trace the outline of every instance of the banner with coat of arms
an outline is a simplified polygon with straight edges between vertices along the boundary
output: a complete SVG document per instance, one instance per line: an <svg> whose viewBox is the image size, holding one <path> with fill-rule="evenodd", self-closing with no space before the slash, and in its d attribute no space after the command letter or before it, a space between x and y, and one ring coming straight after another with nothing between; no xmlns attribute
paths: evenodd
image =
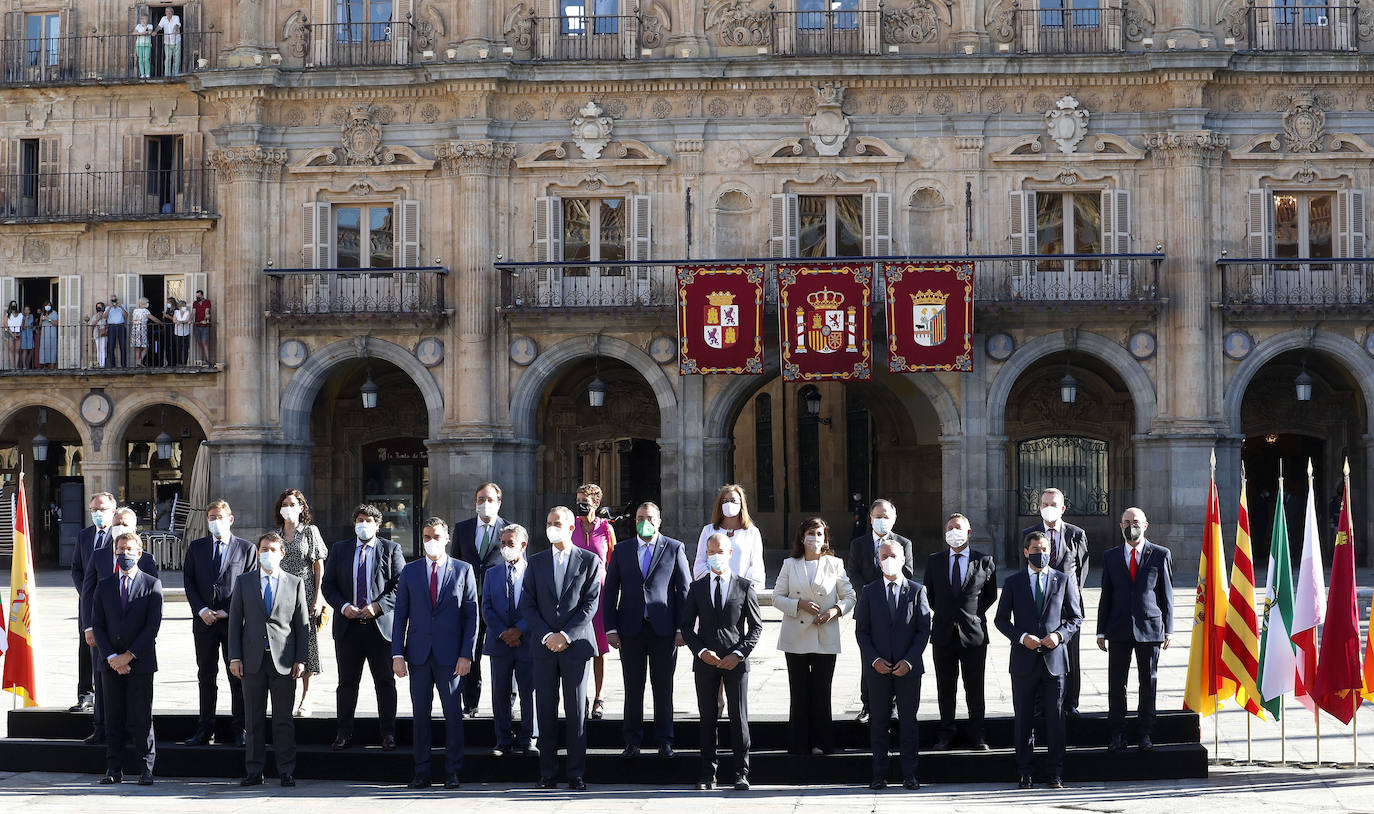
<svg viewBox="0 0 1374 814"><path fill-rule="evenodd" d="M871 295L872 267L867 264L845 265L832 262L825 264L780 264L777 269L779 282L779 311L783 381L848 380L864 381L871 378Z"/></svg>
<svg viewBox="0 0 1374 814"><path fill-rule="evenodd" d="M938 262L922 264L891 264L886 266L886 298L890 371L895 373L925 371L972 371L971 342L973 330L973 280L974 266L972 262Z"/></svg>
<svg viewBox="0 0 1374 814"><path fill-rule="evenodd" d="M763 374L762 337L762 314L764 271L762 264L744 265L692 265L677 267L678 299L679 374Z"/></svg>

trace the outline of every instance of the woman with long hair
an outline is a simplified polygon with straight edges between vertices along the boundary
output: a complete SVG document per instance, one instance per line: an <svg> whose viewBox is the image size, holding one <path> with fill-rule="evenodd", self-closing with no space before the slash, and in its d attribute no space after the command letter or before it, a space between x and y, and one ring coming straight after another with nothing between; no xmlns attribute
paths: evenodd
<svg viewBox="0 0 1374 814"><path fill-rule="evenodd" d="M279 521L280 534L283 540L283 555L280 568L301 579L306 587L306 597L309 604L310 622L308 626L308 653L300 698L294 713L296 717L308 717L312 711L309 696L312 674L321 673L318 633L327 620L325 616L326 607L321 590L321 585L327 548L317 527L312 524L313 519L310 508L302 492L290 487L281 493L274 503L273 516Z"/></svg>
<svg viewBox="0 0 1374 814"><path fill-rule="evenodd" d="M762 538L758 527L753 523L748 510L745 490L739 484L726 484L720 488L716 497L710 522L703 527L700 533L694 561L693 573L694 579L703 577L707 572L707 541L713 533L724 533L732 539L731 568L732 572L753 582L756 591L762 591L765 586L765 570Z"/></svg>
<svg viewBox="0 0 1374 814"><path fill-rule="evenodd" d="M600 559L603 588L607 561L616 543L614 531L608 519L596 517L596 513L602 503L603 491L597 484L588 483L577 487L575 512L578 516L572 535L572 542L576 546L590 551ZM593 658L594 698L589 712L590 718L599 719L604 715L603 692L604 688L606 655L609 651L602 608L599 602L592 621L598 654Z"/></svg>

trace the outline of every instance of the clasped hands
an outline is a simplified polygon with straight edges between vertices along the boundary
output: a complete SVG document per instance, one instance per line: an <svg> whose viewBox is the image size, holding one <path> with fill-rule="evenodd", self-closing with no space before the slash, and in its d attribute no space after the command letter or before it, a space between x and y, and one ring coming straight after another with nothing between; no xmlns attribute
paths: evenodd
<svg viewBox="0 0 1374 814"><path fill-rule="evenodd" d="M1053 632L1042 638L1029 634L1023 634L1022 643L1028 650L1037 651L1042 648L1048 650L1052 650L1056 648L1060 642L1059 635Z"/></svg>
<svg viewBox="0 0 1374 814"><path fill-rule="evenodd" d="M544 642L545 647L551 652L558 653L568 649L569 645L569 640L565 634L558 632L550 635Z"/></svg>
<svg viewBox="0 0 1374 814"><path fill-rule="evenodd" d="M215 611L205 608L199 615L200 620L208 626L212 625L219 621L227 619L229 615L227 611Z"/></svg>
<svg viewBox="0 0 1374 814"><path fill-rule="evenodd" d="M703 652L700 657L703 662L711 666L726 670L734 670L741 662L741 658L732 652L724 657L718 656L715 652L708 649Z"/></svg>
<svg viewBox="0 0 1374 814"><path fill-rule="evenodd" d="M814 602L807 600L798 600L798 610L811 614L814 618L811 624L818 625L823 625L837 618L840 614L838 607L832 607L824 611L820 609L819 605Z"/></svg>
<svg viewBox="0 0 1374 814"><path fill-rule="evenodd" d="M342 612L346 618L353 619L376 619L380 614L380 607L375 603L370 603L361 609L351 605L346 605Z"/></svg>
<svg viewBox="0 0 1374 814"><path fill-rule="evenodd" d="M884 659L879 658L874 661L872 665L875 670L882 675L886 675L890 674L897 677L904 677L912 670L912 666L907 660L901 660L894 666Z"/></svg>
<svg viewBox="0 0 1374 814"><path fill-rule="evenodd" d="M123 675L128 675L131 671L130 665L134 658L132 654L126 651L107 660L112 669L118 674Z"/></svg>

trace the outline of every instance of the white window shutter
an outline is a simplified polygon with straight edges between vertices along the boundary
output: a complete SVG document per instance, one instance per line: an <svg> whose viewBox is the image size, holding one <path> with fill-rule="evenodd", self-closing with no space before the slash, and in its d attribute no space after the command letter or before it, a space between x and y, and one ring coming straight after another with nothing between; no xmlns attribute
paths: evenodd
<svg viewBox="0 0 1374 814"><path fill-rule="evenodd" d="M399 209L400 216L397 233L397 244L394 255L398 266L405 267L420 267L420 234L419 213L420 205L418 200L403 200Z"/></svg>
<svg viewBox="0 0 1374 814"><path fill-rule="evenodd" d="M301 263L303 268L327 268L331 266L330 204L310 202L303 205L302 214L302 248Z"/></svg>
<svg viewBox="0 0 1374 814"><path fill-rule="evenodd" d="M863 219L864 253L869 256L886 256L892 254L891 227L891 195L887 193L866 193L863 197Z"/></svg>
<svg viewBox="0 0 1374 814"><path fill-rule="evenodd" d="M651 198L647 195L635 195L629 197L629 230L630 234L629 259L633 261L646 261L651 259L652 246L651 237L652 229ZM649 306L651 294L651 267L645 265L632 266L631 273L635 303Z"/></svg>
<svg viewBox="0 0 1374 814"><path fill-rule="evenodd" d="M142 295L142 286L140 274L125 274L123 282L123 287L120 294L122 303L130 315L137 304Z"/></svg>
<svg viewBox="0 0 1374 814"><path fill-rule="evenodd" d="M798 250L799 213L797 195L789 193L781 193L771 195L770 208L770 257L797 257Z"/></svg>
<svg viewBox="0 0 1374 814"><path fill-rule="evenodd" d="M560 262L563 258L563 207L561 198L554 196L541 196L536 199L534 214L534 245L536 262ZM539 267L536 271L536 301L543 305L556 306L561 304L562 272L558 267Z"/></svg>
<svg viewBox="0 0 1374 814"><path fill-rule="evenodd" d="M188 275L189 288L186 292L188 299L194 301L196 291L204 291L207 298L214 300L211 296L208 287L208 274L204 272L193 272Z"/></svg>
<svg viewBox="0 0 1374 814"><path fill-rule="evenodd" d="M1125 254L1131 252L1130 235L1131 215L1129 190L1107 189L1102 191L1100 208L1102 237L1102 252L1110 254ZM1111 275L1106 285L1113 293L1124 296L1130 289L1131 261L1112 261L1106 265Z"/></svg>
<svg viewBox="0 0 1374 814"><path fill-rule="evenodd" d="M862 51L866 54L881 54L882 42L882 30L883 14L881 0L860 0L858 13L861 18L860 24L862 39ZM836 22L846 22L844 16L854 12L837 12L839 16Z"/></svg>
<svg viewBox="0 0 1374 814"><path fill-rule="evenodd" d="M1264 258L1271 257L1273 253L1273 213L1271 197L1267 190L1253 189L1248 192L1247 247L1248 255L1252 258Z"/></svg>
<svg viewBox="0 0 1374 814"><path fill-rule="evenodd" d="M59 338L59 369L71 369L80 367L82 353L88 342L93 341L94 331L81 328L82 310L81 275L66 275L61 278L58 301Z"/></svg>
<svg viewBox="0 0 1374 814"><path fill-rule="evenodd" d="M1012 190L1009 197L1009 231L1011 253L1021 255L1034 254L1037 246L1035 228L1035 192L1031 190ZM1022 261L1011 266L1011 279L1006 283L1009 287L1008 293L1014 296L1020 296L1029 284L1034 268L1034 261Z"/></svg>
<svg viewBox="0 0 1374 814"><path fill-rule="evenodd" d="M1365 256L1366 214L1363 197L1363 190L1343 190L1338 193L1337 202L1337 218L1338 238L1337 250L1340 257L1357 258Z"/></svg>

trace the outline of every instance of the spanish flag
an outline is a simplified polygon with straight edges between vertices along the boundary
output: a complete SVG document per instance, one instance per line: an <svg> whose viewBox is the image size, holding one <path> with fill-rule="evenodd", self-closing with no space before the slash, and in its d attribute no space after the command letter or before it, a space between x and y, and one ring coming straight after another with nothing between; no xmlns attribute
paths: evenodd
<svg viewBox="0 0 1374 814"><path fill-rule="evenodd" d="M1199 570L1190 651L1185 688L1184 707L1205 717L1218 711L1220 701L1226 697L1220 666L1227 608L1224 592L1224 559L1218 495L1215 479L1215 453L1213 453L1212 472Z"/></svg>
<svg viewBox="0 0 1374 814"><path fill-rule="evenodd" d="M1242 475L1236 544L1232 565L1228 608L1226 614L1226 627L1223 640L1221 672L1224 681L1234 688L1234 696L1247 712L1263 719L1263 709L1258 688L1259 632L1254 600L1255 587L1245 479ZM1231 694L1230 687L1222 696Z"/></svg>
<svg viewBox="0 0 1374 814"><path fill-rule="evenodd" d="M0 685L0 689L7 690L22 699L26 707L37 706L37 663L33 622L36 615L33 607L35 580L27 514L24 479L22 472L18 478L13 525L14 549L12 559L8 621L7 650Z"/></svg>
<svg viewBox="0 0 1374 814"><path fill-rule="evenodd" d="M1332 568L1313 690L1313 696L1317 706L1348 725L1353 719L1362 684L1359 654L1360 637L1356 591L1355 563L1351 517L1349 505L1349 479L1347 462L1339 521L1332 560Z"/></svg>

